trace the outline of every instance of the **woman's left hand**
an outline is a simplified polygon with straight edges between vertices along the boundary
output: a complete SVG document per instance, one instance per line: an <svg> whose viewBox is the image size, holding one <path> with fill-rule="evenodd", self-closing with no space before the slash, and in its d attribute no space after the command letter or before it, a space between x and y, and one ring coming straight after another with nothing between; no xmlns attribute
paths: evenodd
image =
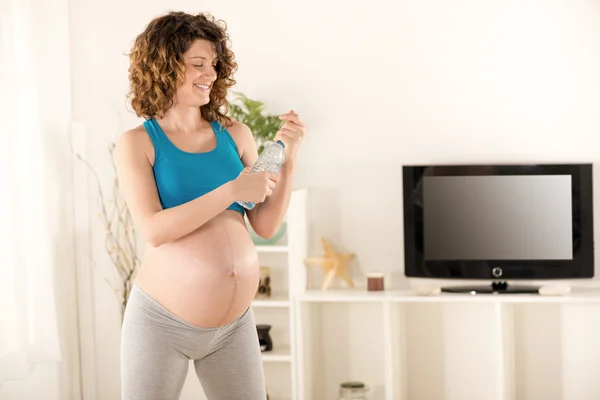
<svg viewBox="0 0 600 400"><path fill-rule="evenodd" d="M284 143L286 151L286 159L284 163L295 160L300 143L305 135L306 127L304 123L300 120L299 115L292 110L289 111L289 112L280 116L281 120L285 121L281 128L276 134L274 139L275 141L280 140Z"/></svg>

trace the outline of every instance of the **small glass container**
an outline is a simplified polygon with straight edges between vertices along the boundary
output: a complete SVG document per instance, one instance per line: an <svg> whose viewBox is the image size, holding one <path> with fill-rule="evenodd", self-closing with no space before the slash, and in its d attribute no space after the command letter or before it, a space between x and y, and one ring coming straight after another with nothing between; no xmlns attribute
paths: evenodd
<svg viewBox="0 0 600 400"><path fill-rule="evenodd" d="M368 400L367 393L369 391L369 387L364 384L365 383L354 381L350 381L341 383L339 389L339 395L338 400Z"/></svg>

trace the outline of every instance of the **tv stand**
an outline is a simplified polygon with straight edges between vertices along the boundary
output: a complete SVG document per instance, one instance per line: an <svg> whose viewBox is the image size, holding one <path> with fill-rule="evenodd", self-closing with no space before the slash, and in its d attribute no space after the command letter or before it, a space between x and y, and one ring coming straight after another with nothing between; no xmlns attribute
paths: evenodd
<svg viewBox="0 0 600 400"><path fill-rule="evenodd" d="M441 292L454 293L486 294L537 294L540 286L528 285L510 285L506 282L502 281L496 281L488 285L476 285L454 286L441 287Z"/></svg>

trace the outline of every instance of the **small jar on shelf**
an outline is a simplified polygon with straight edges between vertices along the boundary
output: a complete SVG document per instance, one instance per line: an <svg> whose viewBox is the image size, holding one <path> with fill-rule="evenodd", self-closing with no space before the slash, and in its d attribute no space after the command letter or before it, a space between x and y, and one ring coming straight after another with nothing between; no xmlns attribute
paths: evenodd
<svg viewBox="0 0 600 400"><path fill-rule="evenodd" d="M367 393L369 391L369 387L362 382L352 381L341 383L339 389L339 395L338 400L368 400Z"/></svg>

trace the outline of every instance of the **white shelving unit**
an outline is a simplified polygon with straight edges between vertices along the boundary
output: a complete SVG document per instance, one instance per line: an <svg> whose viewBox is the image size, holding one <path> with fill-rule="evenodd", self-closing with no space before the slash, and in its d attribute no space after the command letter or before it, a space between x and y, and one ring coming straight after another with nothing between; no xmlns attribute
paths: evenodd
<svg viewBox="0 0 600 400"><path fill-rule="evenodd" d="M598 337L600 333L600 290L583 289L566 296L514 295L493 295L443 294L436 296L419 296L409 290L372 293L360 290L308 291L298 294L295 298L298 358L298 399L336 399L339 382L349 380L361 380L370 387L370 399L401 400L424 399L484 399L489 400L534 399L600 399L600 382L590 371L597 371L600 366Z"/></svg>
<svg viewBox="0 0 600 400"><path fill-rule="evenodd" d="M363 289L307 290L307 268L304 263L308 248L307 209L307 190L295 190L287 214L287 233L282 242L272 246L257 246L262 265L271 267L273 293L271 298L254 300L253 307L257 322L272 325L273 351L262 354L270 400L336 400L339 383L357 379L370 387L369 400L522 400L595 400L600 398L600 381L596 376L600 366L600 289L575 290L567 296L442 294L437 296L418 296L410 290L387 290L383 292L368 292Z"/></svg>
<svg viewBox="0 0 600 400"><path fill-rule="evenodd" d="M293 190L286 218L287 225L286 233L280 242L274 245L256 245L261 266L270 267L272 295L268 298L258 298L254 300L252 306L257 324L268 324L272 326L270 333L273 343L273 350L263 353L263 360L266 382L270 400L297 399L297 365L295 361L297 357L295 343L297 330L294 305L295 295L303 291L305 287L305 267L303 261L307 256L307 230L306 211L307 189Z"/></svg>

